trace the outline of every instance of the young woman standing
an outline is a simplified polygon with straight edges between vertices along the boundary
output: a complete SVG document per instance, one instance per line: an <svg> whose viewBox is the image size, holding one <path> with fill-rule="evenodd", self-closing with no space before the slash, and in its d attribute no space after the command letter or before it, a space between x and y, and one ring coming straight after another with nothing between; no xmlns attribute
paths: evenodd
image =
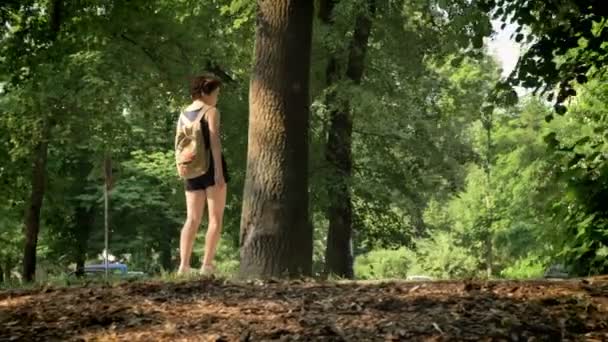
<svg viewBox="0 0 608 342"><path fill-rule="evenodd" d="M192 122L202 110L201 129L206 146L209 146L211 155L207 172L200 176L185 180L185 190L187 209L187 217L181 232L180 243L180 262L178 274L188 273L190 269L190 262L193 246L202 218L206 202L208 209L208 229L206 234L204 255L201 273L212 273L215 269L213 261L220 238L227 191L227 183L229 179L226 163L221 149L220 132L220 115L216 107L220 90L221 83L217 78L210 76L198 76L193 79L190 86L190 91L192 102L185 110L183 114Z"/></svg>

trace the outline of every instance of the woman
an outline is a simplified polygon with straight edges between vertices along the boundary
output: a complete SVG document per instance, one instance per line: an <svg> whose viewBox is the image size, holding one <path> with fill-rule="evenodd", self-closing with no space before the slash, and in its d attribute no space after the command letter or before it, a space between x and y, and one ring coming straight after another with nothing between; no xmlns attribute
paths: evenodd
<svg viewBox="0 0 608 342"><path fill-rule="evenodd" d="M228 174L225 160L221 151L220 130L220 115L216 108L221 84L219 80L211 76L198 76L193 79L190 86L190 91L192 102L185 110L184 114L193 121L200 111L204 111L201 121L202 130L206 144L210 149L211 155L209 168L207 172L201 176L185 180L185 189L187 209L187 218L181 232L180 243L180 263L178 274L188 273L190 269L190 260L194 241L202 219L206 200L208 208L208 229L206 234L203 264L201 268L201 273L212 273L215 269L213 261L220 238L227 191Z"/></svg>

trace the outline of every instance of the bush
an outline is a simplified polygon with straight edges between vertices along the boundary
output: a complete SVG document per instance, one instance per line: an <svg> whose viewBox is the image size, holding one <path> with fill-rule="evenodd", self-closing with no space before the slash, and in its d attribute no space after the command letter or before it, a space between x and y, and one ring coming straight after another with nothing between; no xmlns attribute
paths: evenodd
<svg viewBox="0 0 608 342"><path fill-rule="evenodd" d="M545 263L540 260L537 257L529 256L518 260L512 265L508 267L501 271L501 276L505 278L512 279L520 279L539 278L543 276L545 269Z"/></svg>
<svg viewBox="0 0 608 342"><path fill-rule="evenodd" d="M416 251L403 248L392 250L381 249L372 251L355 259L355 274L358 279L370 279L405 278L412 275L424 275L444 279L468 277L472 277L476 275L480 266L479 262L471 253L469 249L458 245L456 239L450 234L446 232L436 232L432 237L415 241Z"/></svg>
<svg viewBox="0 0 608 342"><path fill-rule="evenodd" d="M472 254L470 249L459 245L457 241L451 233L439 231L441 232L434 232L432 237L418 240L415 243L417 248L416 253L418 262L412 267L412 271L416 271L432 277L446 279L469 277L473 277L477 275L479 268L479 262L476 257Z"/></svg>
<svg viewBox="0 0 608 342"><path fill-rule="evenodd" d="M414 256L412 252L404 247L396 250L390 250L384 249L374 250L366 254L356 258L354 267L356 277L360 279L370 279L405 278L412 263Z"/></svg>

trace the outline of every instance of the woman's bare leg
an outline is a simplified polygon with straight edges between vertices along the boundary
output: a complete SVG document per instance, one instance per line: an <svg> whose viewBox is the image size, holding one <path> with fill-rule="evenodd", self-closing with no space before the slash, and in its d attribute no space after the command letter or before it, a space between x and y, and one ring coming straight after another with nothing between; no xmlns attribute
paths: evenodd
<svg viewBox="0 0 608 342"><path fill-rule="evenodd" d="M222 187L214 186L207 189L207 198L209 225L206 235L204 256L202 270L205 271L209 268L213 269L213 260L216 253L221 234L223 220L223 216L226 202L227 190L227 186L225 183Z"/></svg>
<svg viewBox="0 0 608 342"><path fill-rule="evenodd" d="M205 206L206 193L203 189L199 191L186 191L187 217L181 232L180 241L180 265L178 271L180 274L189 271L192 251L195 238L201 222Z"/></svg>

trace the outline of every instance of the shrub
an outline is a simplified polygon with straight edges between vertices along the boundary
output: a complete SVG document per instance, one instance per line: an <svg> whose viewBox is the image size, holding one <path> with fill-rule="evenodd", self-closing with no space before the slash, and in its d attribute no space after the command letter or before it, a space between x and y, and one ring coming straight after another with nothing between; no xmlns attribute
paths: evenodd
<svg viewBox="0 0 608 342"><path fill-rule="evenodd" d="M449 279L467 277L473 277L477 275L479 268L479 262L476 257L472 254L470 249L460 245L451 233L441 231L433 233L433 236L416 241L416 252L417 258L416 267L412 267L412 271L418 270L426 275L438 278Z"/></svg>
<svg viewBox="0 0 608 342"><path fill-rule="evenodd" d="M545 268L545 263L538 259L538 257L532 256L527 256L527 257L519 259L512 265L508 267L501 271L501 276L505 278L512 279L521 279L538 278L543 276Z"/></svg>
<svg viewBox="0 0 608 342"><path fill-rule="evenodd" d="M395 249L397 250L380 249L371 251L364 255L360 256L355 259L355 274L358 279L375 279L398 278L405 278L413 260L413 253L409 250L405 248Z"/></svg>

